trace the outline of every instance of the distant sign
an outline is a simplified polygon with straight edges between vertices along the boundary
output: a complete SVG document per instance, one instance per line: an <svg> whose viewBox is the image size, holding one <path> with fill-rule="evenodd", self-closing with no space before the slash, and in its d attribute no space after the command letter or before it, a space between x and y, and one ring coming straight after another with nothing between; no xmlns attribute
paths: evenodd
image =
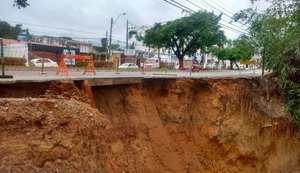
<svg viewBox="0 0 300 173"><path fill-rule="evenodd" d="M257 63L254 61L241 61L240 64L245 65L255 65Z"/></svg>
<svg viewBox="0 0 300 173"><path fill-rule="evenodd" d="M29 34L28 29L24 30L21 30L20 34L18 36L18 40L27 42L29 39Z"/></svg>
<svg viewBox="0 0 300 173"><path fill-rule="evenodd" d="M64 60L67 66L68 65L75 65L76 61L74 60L76 59L66 58ZM75 55L75 50L64 49L64 51L63 49L64 54L69 55L67 54L74 55Z"/></svg>
<svg viewBox="0 0 300 173"><path fill-rule="evenodd" d="M22 34L18 35L18 40L22 41L26 41L25 42L29 40L29 39L28 35L20 35Z"/></svg>

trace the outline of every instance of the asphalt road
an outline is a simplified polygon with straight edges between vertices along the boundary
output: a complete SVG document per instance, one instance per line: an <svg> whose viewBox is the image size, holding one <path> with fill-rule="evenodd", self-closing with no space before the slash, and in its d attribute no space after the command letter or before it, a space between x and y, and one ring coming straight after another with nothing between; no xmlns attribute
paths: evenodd
<svg viewBox="0 0 300 173"><path fill-rule="evenodd" d="M142 70L140 71L119 71L119 73L113 70L109 71L97 70L97 74L95 75L91 73L83 74L83 70L71 69L68 76L63 73L56 75L55 69L45 69L46 73L42 74L39 69L15 69L11 70L6 70L5 73L7 75L13 75L13 79L0 79L0 83L3 83L17 81L33 81L40 82L38 81L61 80L73 80L90 79L99 78L97 79L106 78L165 78L241 78L252 77L261 75L261 70L228 70L205 70L198 72L191 73L188 71L148 71L142 74ZM0 76L2 74L0 71Z"/></svg>

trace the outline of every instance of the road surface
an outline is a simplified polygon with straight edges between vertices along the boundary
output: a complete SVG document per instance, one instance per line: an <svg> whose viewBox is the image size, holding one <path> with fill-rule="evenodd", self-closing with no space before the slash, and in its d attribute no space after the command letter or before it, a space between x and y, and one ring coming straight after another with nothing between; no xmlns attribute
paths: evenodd
<svg viewBox="0 0 300 173"><path fill-rule="evenodd" d="M46 74L41 74L40 69L30 70L25 70L23 69L19 70L13 69L15 70L8 70L4 73L7 75L13 75L13 79L0 79L0 83L12 83L16 81L29 81L27 82L34 81L39 82L55 80L75 80L90 79L113 78L241 78L252 77L261 75L261 70L240 70L242 71L236 70L205 70L198 72L191 73L188 71L154 71L142 73L142 71L136 71L132 72L124 71L119 71L119 73L116 71L104 71L98 70L96 75L89 73L84 75L82 69L78 70L74 69L69 70L69 75L67 76L63 73L56 75L55 69L46 69Z"/></svg>

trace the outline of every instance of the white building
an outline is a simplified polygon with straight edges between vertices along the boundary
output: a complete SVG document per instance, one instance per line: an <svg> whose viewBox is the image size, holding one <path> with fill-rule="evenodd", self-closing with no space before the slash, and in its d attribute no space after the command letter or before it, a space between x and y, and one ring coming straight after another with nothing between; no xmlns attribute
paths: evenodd
<svg viewBox="0 0 300 173"><path fill-rule="evenodd" d="M93 51L93 47L92 43L79 41L75 40L70 39L72 38L61 37L43 36L33 36L31 40L34 42L46 44L58 46L66 46L72 48L76 48L80 50L80 53L92 53Z"/></svg>

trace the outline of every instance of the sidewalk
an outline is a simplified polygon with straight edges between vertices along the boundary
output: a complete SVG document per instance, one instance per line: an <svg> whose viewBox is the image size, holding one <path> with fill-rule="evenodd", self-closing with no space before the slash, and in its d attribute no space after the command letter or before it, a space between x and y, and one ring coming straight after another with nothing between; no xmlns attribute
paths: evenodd
<svg viewBox="0 0 300 173"><path fill-rule="evenodd" d="M31 67L6 67L5 75L13 75L13 79L0 79L1 83L21 81L26 82L24 81L31 82L41 82L55 80L77 80L90 79L113 78L147 78L145 79L154 78L215 78L246 78L260 76L261 74L261 70L256 70L254 75L252 70L241 70L243 71L235 70L205 70L198 72L191 73L188 71L163 71L159 70L155 71L146 71L142 74L142 69L139 71L120 71L116 73L118 71L112 69L106 70L97 69L97 74L95 75L91 73L83 74L84 69L80 68L70 68L68 77L63 72L56 76L56 68L44 68L45 75L41 73L41 68Z"/></svg>

